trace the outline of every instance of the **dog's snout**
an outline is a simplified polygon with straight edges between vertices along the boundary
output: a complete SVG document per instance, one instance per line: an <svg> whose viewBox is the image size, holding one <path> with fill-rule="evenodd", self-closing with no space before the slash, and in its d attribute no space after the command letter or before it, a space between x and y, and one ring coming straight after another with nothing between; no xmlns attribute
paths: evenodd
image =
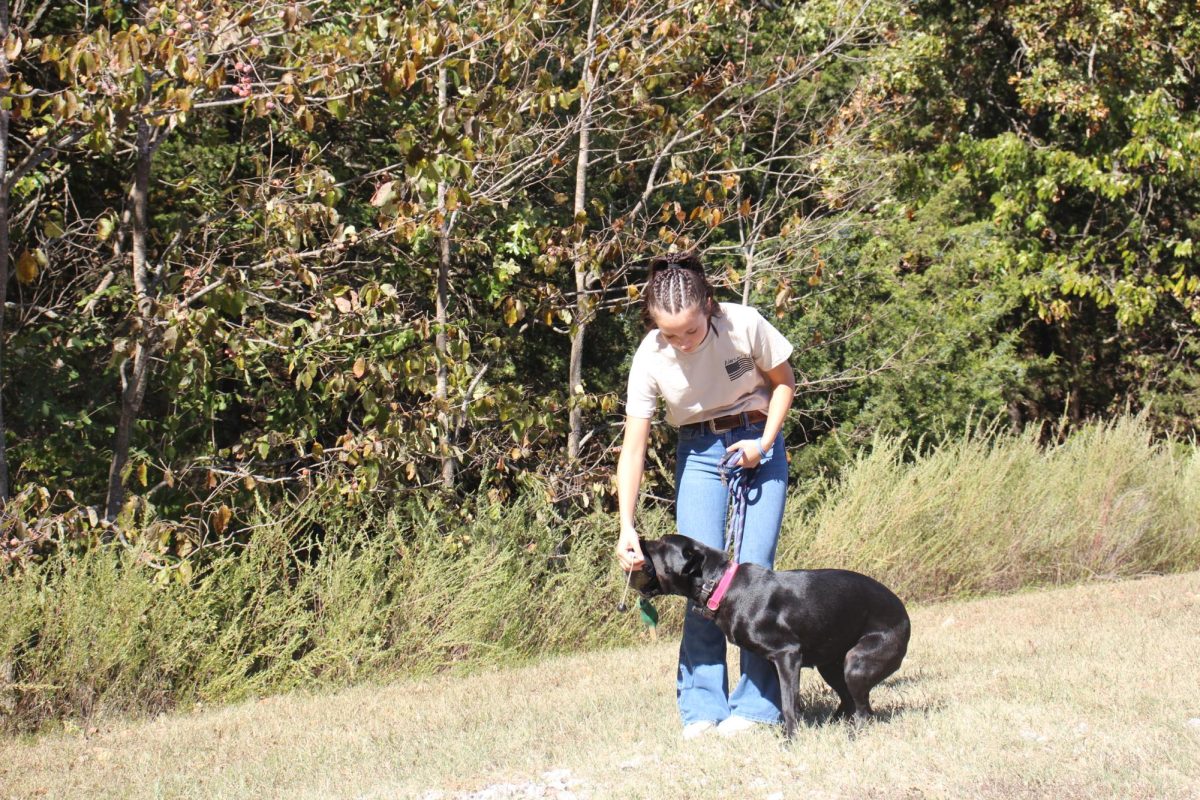
<svg viewBox="0 0 1200 800"><path fill-rule="evenodd" d="M662 588L658 580L657 574L651 559L647 557L644 561L641 569L631 573L630 582L633 588L645 597L652 597L662 594Z"/></svg>

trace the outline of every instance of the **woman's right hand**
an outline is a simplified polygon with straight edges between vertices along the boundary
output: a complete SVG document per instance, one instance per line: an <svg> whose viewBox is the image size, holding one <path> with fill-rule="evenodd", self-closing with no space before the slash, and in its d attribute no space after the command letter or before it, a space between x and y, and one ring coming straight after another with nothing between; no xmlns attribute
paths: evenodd
<svg viewBox="0 0 1200 800"><path fill-rule="evenodd" d="M644 557L640 547L639 537L636 529L631 526L623 526L616 547L616 555L623 570L627 572L639 570L644 562Z"/></svg>

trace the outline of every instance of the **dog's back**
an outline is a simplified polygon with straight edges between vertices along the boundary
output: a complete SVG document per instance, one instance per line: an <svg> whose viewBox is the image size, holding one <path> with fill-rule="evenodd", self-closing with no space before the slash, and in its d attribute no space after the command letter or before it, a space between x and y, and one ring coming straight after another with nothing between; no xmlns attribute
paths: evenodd
<svg viewBox="0 0 1200 800"><path fill-rule="evenodd" d="M781 597L794 599L778 610L784 626L808 645L805 660L806 665L833 658L840 658L866 635L875 634L887 640L896 657L897 668L906 651L911 629L909 618L903 602L888 588L873 578L853 571L838 569L775 571L774 576L783 592Z"/></svg>
<svg viewBox="0 0 1200 800"><path fill-rule="evenodd" d="M785 582L797 581L806 584L805 594L816 598L816 602L848 607L860 607L868 612L868 622L890 627L908 619L907 611L902 601L887 587L873 578L853 571L841 569L811 569L776 572Z"/></svg>

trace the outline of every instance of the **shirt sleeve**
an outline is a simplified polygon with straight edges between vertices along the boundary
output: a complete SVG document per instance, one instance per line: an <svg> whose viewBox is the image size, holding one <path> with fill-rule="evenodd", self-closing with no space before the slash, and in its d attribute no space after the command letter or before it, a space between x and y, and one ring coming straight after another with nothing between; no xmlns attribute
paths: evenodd
<svg viewBox="0 0 1200 800"><path fill-rule="evenodd" d="M645 419L652 419L655 415L659 393L658 387L648 366L643 351L640 347L633 357L628 379L626 407L626 416Z"/></svg>
<svg viewBox="0 0 1200 800"><path fill-rule="evenodd" d="M753 315L751 339L753 348L752 357L760 370L767 371L787 361L793 351L793 346L784 335L780 332L755 309Z"/></svg>

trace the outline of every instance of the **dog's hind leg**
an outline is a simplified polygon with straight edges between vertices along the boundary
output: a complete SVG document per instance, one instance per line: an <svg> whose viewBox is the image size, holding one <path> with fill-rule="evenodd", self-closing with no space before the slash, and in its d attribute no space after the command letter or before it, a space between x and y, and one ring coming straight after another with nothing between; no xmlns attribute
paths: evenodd
<svg viewBox="0 0 1200 800"><path fill-rule="evenodd" d="M780 654L772 659L777 671L780 685L781 709L784 720L785 732L786 737L790 739L793 735L798 722L798 698L802 661L802 654L798 649Z"/></svg>
<svg viewBox="0 0 1200 800"><path fill-rule="evenodd" d="M896 670L904 654L903 647L898 648L897 637L888 633L875 632L864 635L846 655L843 675L853 703L853 713L856 721L863 721L873 714L868 697L871 689Z"/></svg>
<svg viewBox="0 0 1200 800"><path fill-rule="evenodd" d="M840 700L840 704L833 715L833 719L843 719L850 718L855 712L855 703L844 677L844 662L831 662L817 667L818 671L826 682L837 694Z"/></svg>

